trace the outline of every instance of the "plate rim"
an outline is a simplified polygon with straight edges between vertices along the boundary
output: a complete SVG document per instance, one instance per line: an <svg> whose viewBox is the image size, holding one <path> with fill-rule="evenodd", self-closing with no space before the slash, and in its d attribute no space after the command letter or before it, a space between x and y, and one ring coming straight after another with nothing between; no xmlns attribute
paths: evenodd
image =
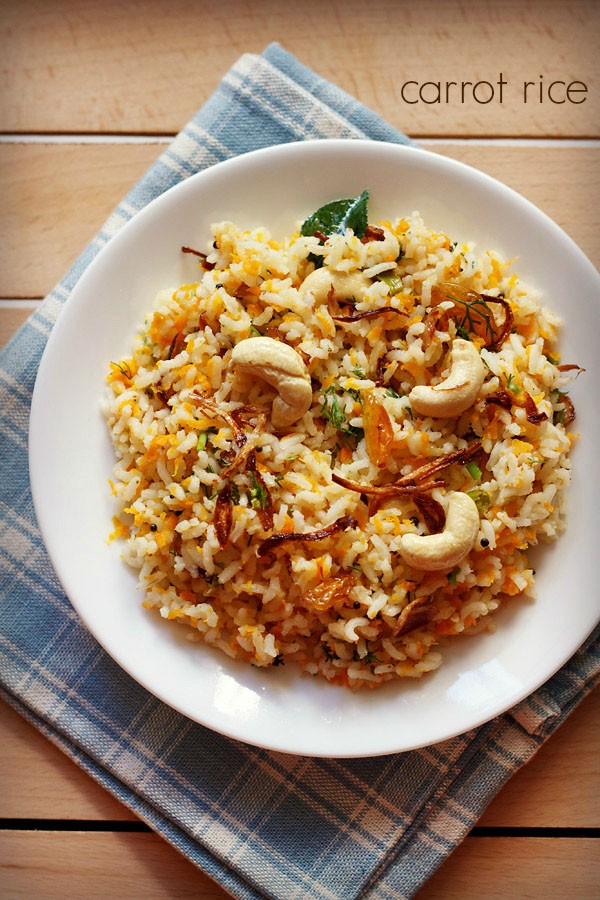
<svg viewBox="0 0 600 900"><path fill-rule="evenodd" d="M541 217L553 233L566 244L589 276L600 284L600 277L592 263L572 238L545 213L521 194L486 173L466 164L419 147L368 140L326 139L322 140L274 145L225 160L190 176L153 199L130 219L99 251L79 278L52 328L39 365L32 397L29 427L29 471L35 514L49 558L69 601L83 624L108 654L125 672L154 696L189 719L226 736L264 749L323 758L350 758L377 756L417 749L455 737L491 721L534 693L564 665L587 639L597 624L597 618L585 631L575 648L570 646L551 671L547 670L537 683L504 699L484 717L478 716L474 724L444 731L443 735L400 748L388 746L369 752L322 753L316 748L291 748L287 740L280 743L249 738L236 720L230 729L225 729L194 715L141 679L123 659L116 657L104 640L90 624L85 611L67 588L59 563L55 560L54 544L42 500L43 492L40 486L41 469L38 463L40 408L42 400L42 384L47 367L51 365L54 345L59 344L63 331L78 312L80 299L84 294L87 280L94 276L97 268L101 268L110 249L129 239L133 231L144 227L146 221L158 207L182 191L190 189L190 182L196 184L214 175L215 170L225 171L230 167L252 166L257 157L267 160L270 155L309 153L364 152L378 152L378 148L398 154L398 160L425 154L447 170L464 172L517 201L537 217Z"/></svg>

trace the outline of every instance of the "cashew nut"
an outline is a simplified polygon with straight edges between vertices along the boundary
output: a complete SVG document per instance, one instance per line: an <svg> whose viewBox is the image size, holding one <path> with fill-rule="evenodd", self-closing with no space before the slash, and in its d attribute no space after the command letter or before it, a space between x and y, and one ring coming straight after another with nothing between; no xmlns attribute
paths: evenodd
<svg viewBox="0 0 600 900"><path fill-rule="evenodd" d="M434 571L452 568L467 555L475 543L479 529L479 514L476 504L470 496L463 492L451 492L448 496L448 504L445 528L441 533L428 535L417 535L410 533L401 536L399 551L404 560L414 568L426 571Z"/></svg>
<svg viewBox="0 0 600 900"><path fill-rule="evenodd" d="M354 299L358 301L363 299L366 292L372 282L360 272L346 273L333 272L325 268L315 270L306 277L300 288L300 293L303 298L311 294L316 305L326 303L329 293L332 288L336 296L343 300Z"/></svg>
<svg viewBox="0 0 600 900"><path fill-rule="evenodd" d="M260 336L246 339L237 344L233 349L231 359L233 365L241 372L257 376L275 388L279 395L273 402L272 411L272 424L276 430L285 429L304 415L311 406L313 393L309 373L301 356L290 346L273 338Z"/></svg>
<svg viewBox="0 0 600 900"><path fill-rule="evenodd" d="M420 415L438 418L449 418L457 416L473 405L483 384L485 373L485 368L477 349L470 341L458 338L453 341L451 351L451 367L448 377L439 384L427 386L418 384L410 391L409 400L412 408Z"/></svg>

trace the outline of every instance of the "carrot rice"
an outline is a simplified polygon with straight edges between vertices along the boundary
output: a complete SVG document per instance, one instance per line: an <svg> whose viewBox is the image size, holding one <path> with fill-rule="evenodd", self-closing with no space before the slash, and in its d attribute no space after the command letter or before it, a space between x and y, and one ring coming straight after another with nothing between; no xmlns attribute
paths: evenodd
<svg viewBox="0 0 600 900"><path fill-rule="evenodd" d="M428 229L417 213L382 223L362 240L353 233L273 239L265 227L244 232L228 221L213 226L205 257L188 256L191 282L160 293L127 358L111 363L104 409L117 458L111 482L116 504L113 536L123 542L123 559L138 571L144 607L185 626L190 640L203 640L231 656L260 667L294 663L303 671L352 688L376 686L393 678L421 676L441 665L443 647L453 636L478 633L492 627L492 613L510 597L533 596L534 574L526 554L529 547L556 537L564 527L563 495L570 478L567 385L574 373L559 370L556 318L498 255ZM445 509L449 492L468 492L479 509L479 531L471 549L452 570L430 571L412 568L399 553L403 534L427 535L433 521L410 493L364 494L343 485L390 486L430 461L477 445L471 460L453 463L434 476L439 485L428 491L432 511ZM311 408L287 429L276 431L270 422L275 389L265 381L236 371L231 363L232 348L260 334L294 347L306 365L313 393ZM412 410L409 395L414 386L439 383L448 373L448 352L457 336L473 342L485 366L485 379L474 404L455 419L423 417ZM344 300L332 293L320 304L300 289L305 278L319 265L331 273L364 273L369 285L361 296ZM326 530L342 519L344 525L321 539L265 542L272 534L305 534ZM467 319L458 298L484 295L484 317ZM511 329L494 348L485 328L500 328L509 308Z"/></svg>

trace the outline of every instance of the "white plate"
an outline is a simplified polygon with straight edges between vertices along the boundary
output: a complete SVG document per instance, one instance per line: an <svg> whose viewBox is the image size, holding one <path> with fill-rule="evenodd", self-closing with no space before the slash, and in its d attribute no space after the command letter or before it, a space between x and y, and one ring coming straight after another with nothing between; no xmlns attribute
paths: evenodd
<svg viewBox="0 0 600 900"><path fill-rule="evenodd" d="M318 756L368 756L412 749L459 734L498 715L535 690L574 653L598 620L597 582L590 563L597 557L599 495L597 449L600 445L596 365L600 331L599 276L575 244L537 208L498 182L466 166L422 150L366 141L320 141L270 148L230 160L186 180L151 203L116 235L82 276L51 335L40 366L33 399L30 435L31 480L37 518L56 572L83 622L115 660L149 691L190 718L227 735L265 748ZM563 358L587 368L572 390L582 436L573 455L575 475L568 499L570 528L537 561L538 601L511 600L498 616L495 634L456 639L445 652L442 668L418 682L399 682L356 694L287 669L261 670L234 662L205 646L185 641L183 632L143 610L134 575L120 560L118 542L107 543L113 509L107 483L113 463L112 449L99 407L108 361L127 354L132 338L159 289L190 280L193 266L180 252L181 245L204 245L210 223L228 218L243 226L268 225L276 236L290 233L298 221L328 200L355 195L370 188L370 220L420 210L428 226L518 259L515 270L543 292L546 304L564 317Z"/></svg>

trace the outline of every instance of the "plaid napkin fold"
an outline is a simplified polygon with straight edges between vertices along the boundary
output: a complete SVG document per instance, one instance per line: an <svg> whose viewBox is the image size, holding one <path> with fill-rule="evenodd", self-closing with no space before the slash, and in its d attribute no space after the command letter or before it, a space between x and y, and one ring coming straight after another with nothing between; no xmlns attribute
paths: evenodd
<svg viewBox="0 0 600 900"><path fill-rule="evenodd" d="M478 729L419 751L370 759L320 760L269 752L233 741L195 724L154 698L122 671L84 629L62 591L45 552L35 520L28 479L27 434L30 401L38 363L50 331L68 295L92 258L119 228L151 199L192 173L228 157L271 144L317 138L367 138L409 144L408 139L349 96L311 72L276 44L259 56L244 55L227 74L211 98L127 196L74 266L0 356L0 561L0 674L3 697L100 783L233 895L245 898L411 898L463 838L502 785L524 764L592 687L600 672L600 637L598 630L548 683L514 709Z"/></svg>

